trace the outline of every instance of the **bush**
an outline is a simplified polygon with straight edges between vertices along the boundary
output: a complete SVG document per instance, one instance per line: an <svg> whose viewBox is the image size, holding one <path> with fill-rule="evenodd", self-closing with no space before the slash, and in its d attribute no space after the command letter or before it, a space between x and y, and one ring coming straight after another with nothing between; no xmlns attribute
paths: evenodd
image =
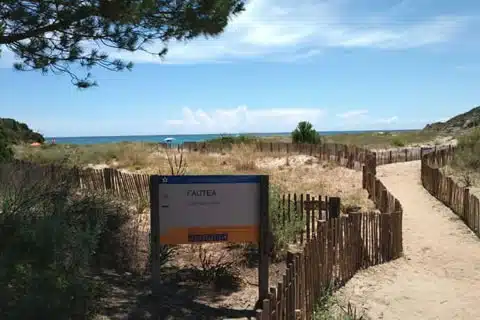
<svg viewBox="0 0 480 320"><path fill-rule="evenodd" d="M297 213L295 210L293 205L291 205L290 220L283 223L283 210L281 205L282 201L280 193L278 188L274 186L270 186L270 197L269 201L270 209L270 223L273 237L272 250L272 259L277 260L285 257L289 245L295 242L298 234L300 234L304 229L305 223Z"/></svg>
<svg viewBox="0 0 480 320"><path fill-rule="evenodd" d="M59 178L54 181L29 182L25 179L22 181L17 177L0 185L0 272L0 319L86 319L91 318L102 294L100 282L93 277L93 266L103 266L104 256L111 256L117 245L114 235L126 220L126 213L124 207L107 197L100 195L80 195L64 178Z"/></svg>
<svg viewBox="0 0 480 320"><path fill-rule="evenodd" d="M212 284L215 290L233 290L238 289L241 283L241 279L239 275L239 270L236 265L236 262L230 258L225 250L213 251L211 247L207 247L201 244L199 245L193 245L191 249L198 264L192 265L196 279L200 281Z"/></svg>
<svg viewBox="0 0 480 320"><path fill-rule="evenodd" d="M291 137L292 135L292 141L295 143L308 143L313 144L320 143L321 139L319 133L315 130L310 122L306 121L302 121L297 125L296 129L292 132Z"/></svg>
<svg viewBox="0 0 480 320"><path fill-rule="evenodd" d="M6 141L4 141L0 140L0 162L7 162L12 160L14 156L13 150L12 150L11 146L6 143ZM1 140L1 136L0 138Z"/></svg>
<svg viewBox="0 0 480 320"><path fill-rule="evenodd" d="M405 141L398 137L394 137L391 141L391 144L396 147L404 147L406 145Z"/></svg>
<svg viewBox="0 0 480 320"><path fill-rule="evenodd" d="M451 166L458 172L465 187L469 187L475 184L475 178L477 177L480 170L480 127L470 132L469 134L459 137L457 149Z"/></svg>
<svg viewBox="0 0 480 320"><path fill-rule="evenodd" d="M458 149L455 155L455 159L458 165L466 169L476 170L480 170L480 128L476 128L468 134L465 135L458 138Z"/></svg>
<svg viewBox="0 0 480 320"><path fill-rule="evenodd" d="M235 136L227 135L223 135L218 138L211 139L204 141L207 143L211 143L232 144L243 144L254 143L258 141L258 138L254 136L243 135Z"/></svg>
<svg viewBox="0 0 480 320"><path fill-rule="evenodd" d="M480 128L476 128L470 133L465 135L458 138L458 143L457 150L455 154L455 158L452 164L459 169L476 172L480 170Z"/></svg>
<svg viewBox="0 0 480 320"><path fill-rule="evenodd" d="M14 154L9 141L8 140L6 134L2 128L0 126L0 162L6 162L12 160L14 156Z"/></svg>
<svg viewBox="0 0 480 320"><path fill-rule="evenodd" d="M2 131L7 140L8 143L15 143L13 144L24 142L28 143L35 142L43 143L45 139L42 135L38 133L31 130L25 123L19 122L13 119L7 118L0 118L0 131Z"/></svg>

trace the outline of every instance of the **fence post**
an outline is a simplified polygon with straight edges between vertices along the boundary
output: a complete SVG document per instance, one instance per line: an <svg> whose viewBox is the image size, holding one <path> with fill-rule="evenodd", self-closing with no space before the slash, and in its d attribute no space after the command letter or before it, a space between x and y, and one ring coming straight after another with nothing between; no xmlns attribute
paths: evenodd
<svg viewBox="0 0 480 320"><path fill-rule="evenodd" d="M470 200L469 188L465 188L464 190L463 199L463 217L462 217L465 222L467 222L467 219L469 211L469 198ZM468 227L468 222L467 225Z"/></svg>
<svg viewBox="0 0 480 320"><path fill-rule="evenodd" d="M330 197L329 200L328 204L329 208L330 218L338 218L340 215L340 198L338 197Z"/></svg>
<svg viewBox="0 0 480 320"><path fill-rule="evenodd" d="M368 198L372 200L374 199L375 189L375 181L373 180L374 176L373 173L369 172L367 174L367 183L368 189L367 187L368 194Z"/></svg>
<svg viewBox="0 0 480 320"><path fill-rule="evenodd" d="M110 168L104 168L103 171L104 176L105 186L106 191L110 191L112 188L112 169Z"/></svg>
<svg viewBox="0 0 480 320"><path fill-rule="evenodd" d="M447 182L448 200L448 205L451 209L452 208L453 196L453 179L450 177L447 178Z"/></svg>
<svg viewBox="0 0 480 320"><path fill-rule="evenodd" d="M388 192L386 188L383 188L381 195L381 202L380 209L382 213L388 213L389 209Z"/></svg>
<svg viewBox="0 0 480 320"><path fill-rule="evenodd" d="M362 168L362 187L363 189L367 189L367 169L366 165L363 165Z"/></svg>
<svg viewBox="0 0 480 320"><path fill-rule="evenodd" d="M287 313L289 317L293 318L295 314L295 310L297 309L296 300L296 281L297 265L295 259L295 255L291 252L287 252L287 258L286 262L287 270L291 269L290 270L290 292L289 297L290 301L289 305L290 309Z"/></svg>
<svg viewBox="0 0 480 320"><path fill-rule="evenodd" d="M310 227L310 207L311 209L310 200L310 194L307 194L306 196L306 200L309 205L306 209L306 216L305 214L306 221L305 219L306 225L306 239L309 240L311 236Z"/></svg>

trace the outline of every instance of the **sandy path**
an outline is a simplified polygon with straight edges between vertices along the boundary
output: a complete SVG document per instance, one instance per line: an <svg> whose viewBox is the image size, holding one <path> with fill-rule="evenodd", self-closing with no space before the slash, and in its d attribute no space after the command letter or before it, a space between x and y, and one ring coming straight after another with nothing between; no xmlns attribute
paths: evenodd
<svg viewBox="0 0 480 320"><path fill-rule="evenodd" d="M340 300L349 300L370 319L418 319L422 320L433 319L480 319L480 241L463 223L456 215L424 190L420 183L420 161L384 165L378 168L378 175L385 185L400 201L404 208L404 257L390 263L370 268L359 273L342 289L337 293Z"/></svg>

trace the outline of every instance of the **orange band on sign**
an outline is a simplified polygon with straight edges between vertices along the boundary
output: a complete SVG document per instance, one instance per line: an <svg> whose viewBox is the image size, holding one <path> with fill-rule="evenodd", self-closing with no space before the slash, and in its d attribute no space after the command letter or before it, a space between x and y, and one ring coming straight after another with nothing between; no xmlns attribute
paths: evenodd
<svg viewBox="0 0 480 320"><path fill-rule="evenodd" d="M211 227L176 228L169 229L168 232L160 236L160 242L163 244L180 244L221 242L242 243L248 242L255 243L259 241L259 225L248 225L246 226L224 227L225 226Z"/></svg>

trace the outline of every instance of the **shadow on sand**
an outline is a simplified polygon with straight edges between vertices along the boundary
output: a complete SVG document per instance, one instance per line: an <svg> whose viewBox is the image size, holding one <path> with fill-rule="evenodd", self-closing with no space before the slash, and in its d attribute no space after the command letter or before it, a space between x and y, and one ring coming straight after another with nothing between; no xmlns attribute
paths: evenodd
<svg viewBox="0 0 480 320"><path fill-rule="evenodd" d="M236 285L220 289L215 289L210 285L198 281L198 272L194 269L186 269L170 268L163 273L162 291L156 300L151 294L151 285L149 277L141 277L128 274L120 274L105 271L101 273L100 277L104 283L108 297L100 307L99 314L113 320L128 319L134 320L147 319L161 320L166 319L243 319L255 316L254 310L214 307L209 305L219 301L220 297L225 297L241 288Z"/></svg>

